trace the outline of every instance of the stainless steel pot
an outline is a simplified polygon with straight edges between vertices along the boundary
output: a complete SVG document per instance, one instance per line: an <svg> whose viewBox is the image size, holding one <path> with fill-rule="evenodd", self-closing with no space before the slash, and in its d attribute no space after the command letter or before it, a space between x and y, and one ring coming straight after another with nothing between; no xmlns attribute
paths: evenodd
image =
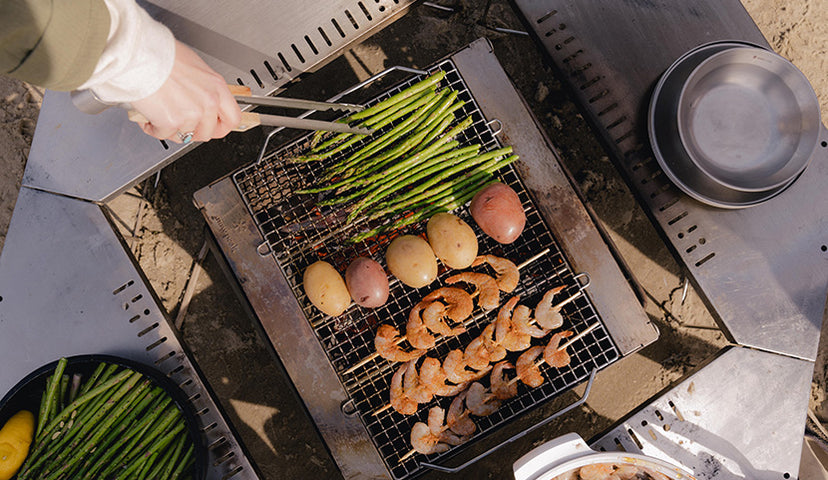
<svg viewBox="0 0 828 480"><path fill-rule="evenodd" d="M697 480L694 476L681 467L669 463L662 460L638 454L623 452L597 452L591 449L577 433L571 433L552 440L534 449L523 456L515 463L513 468L516 480L551 480L566 473L586 466L602 464L611 464L637 467L661 474L672 480Z"/></svg>

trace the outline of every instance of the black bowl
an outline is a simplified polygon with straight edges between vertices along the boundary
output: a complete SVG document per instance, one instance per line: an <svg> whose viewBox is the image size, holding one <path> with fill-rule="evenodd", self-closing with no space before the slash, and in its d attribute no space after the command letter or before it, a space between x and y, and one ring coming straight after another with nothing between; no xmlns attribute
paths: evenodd
<svg viewBox="0 0 828 480"><path fill-rule="evenodd" d="M121 357L99 354L91 354L67 357L67 365L64 373L70 375L78 373L84 376L90 375L100 362L118 365L138 372L149 378L154 385L162 388L171 398L181 412L186 424L194 449L195 461L191 479L202 480L206 478L207 464L207 450L203 436L200 431L195 413L184 391L163 373L147 365ZM0 401L0 425L4 424L12 415L25 408L37 416L42 394L46 388L46 381L56 368L57 360L34 370L14 386Z"/></svg>

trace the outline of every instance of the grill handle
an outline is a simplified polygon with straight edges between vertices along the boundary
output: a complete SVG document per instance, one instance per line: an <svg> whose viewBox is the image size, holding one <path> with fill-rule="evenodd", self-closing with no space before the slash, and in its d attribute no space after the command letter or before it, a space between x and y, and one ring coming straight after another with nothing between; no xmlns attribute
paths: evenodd
<svg viewBox="0 0 828 480"><path fill-rule="evenodd" d="M597 368L591 372L584 394L575 402L551 415L540 422L531 426L499 444L456 467L450 467L424 462L419 465L431 469L447 473L456 473L484 458L494 452L542 426L578 407L585 403L590 392L597 370Z"/></svg>
<svg viewBox="0 0 828 480"><path fill-rule="evenodd" d="M390 73L395 71L399 71L419 75L427 75L429 71L400 66L393 66L382 71L328 99L326 102L335 103L345 96L368 85ZM263 159L269 143L272 137L277 133L286 127L279 127L272 130L267 136L259 154L256 164L258 165ZM301 119L309 116L317 111L312 109L304 112L296 117Z"/></svg>

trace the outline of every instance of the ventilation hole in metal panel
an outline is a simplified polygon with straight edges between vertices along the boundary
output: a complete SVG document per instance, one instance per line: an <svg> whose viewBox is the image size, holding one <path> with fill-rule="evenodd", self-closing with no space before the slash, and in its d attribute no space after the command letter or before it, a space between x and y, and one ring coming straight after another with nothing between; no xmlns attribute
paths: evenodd
<svg viewBox="0 0 828 480"><path fill-rule="evenodd" d="M604 115L617 108L618 108L618 103L614 102L607 107L597 113L599 117Z"/></svg>
<svg viewBox="0 0 828 480"><path fill-rule="evenodd" d="M160 325L156 322L150 326L138 332L137 337L141 337L145 335L159 326Z"/></svg>
<svg viewBox="0 0 828 480"><path fill-rule="evenodd" d="M0 297L0 302L4 301L3 300L3 298L1 295Z"/></svg>
<svg viewBox="0 0 828 480"><path fill-rule="evenodd" d="M619 144L625 140L634 136L635 132L633 130L629 130L629 131L614 140L618 144Z"/></svg>
<svg viewBox="0 0 828 480"><path fill-rule="evenodd" d="M679 197L674 197L661 206L659 209L660 212L663 212L674 205L679 202ZM692 231L693 230L688 230L688 232ZM695 229L695 226L691 228Z"/></svg>
<svg viewBox="0 0 828 480"><path fill-rule="evenodd" d="M284 67L288 72L292 71L292 69L285 58L283 54L281 52L277 54L277 55Z"/></svg>
<svg viewBox="0 0 828 480"><path fill-rule="evenodd" d="M679 232L677 235L677 236L679 239L683 239L685 235L684 234L683 232Z"/></svg>
<svg viewBox="0 0 828 480"><path fill-rule="evenodd" d="M131 303L135 303L140 300L143 296L144 295L140 294L130 299Z"/></svg>
<svg viewBox="0 0 828 480"><path fill-rule="evenodd" d="M351 23L355 30L359 29L359 26L350 11L346 9L344 12L346 16Z"/></svg>
<svg viewBox="0 0 828 480"><path fill-rule="evenodd" d="M823 148L828 147L828 142L824 141L823 142L822 140L821 145Z"/></svg>
<svg viewBox="0 0 828 480"><path fill-rule="evenodd" d="M122 285L113 291L113 295L116 295L132 285L134 285L134 281L133 280L129 280L128 282Z"/></svg>
<svg viewBox="0 0 828 480"><path fill-rule="evenodd" d="M646 420L642 420L641 422L641 426L645 427L649 424L648 423Z"/></svg>
<svg viewBox="0 0 828 480"><path fill-rule="evenodd" d="M223 445L223 444L227 443L227 441L226 437L222 436L215 440L215 441L208 445L208 449L212 450L217 448Z"/></svg>
<svg viewBox="0 0 828 480"><path fill-rule="evenodd" d="M616 446L616 450L623 452L627 451L626 450L620 440L617 437L613 439Z"/></svg>
<svg viewBox="0 0 828 480"><path fill-rule="evenodd" d="M332 46L332 43L325 31L324 31L322 27L318 27L318 31L325 42L329 47Z"/></svg>
<svg viewBox="0 0 828 480"><path fill-rule="evenodd" d="M260 78L255 70L251 69L250 72L254 80L259 86L260 88L264 88L264 85Z"/></svg>
<svg viewBox="0 0 828 480"><path fill-rule="evenodd" d="M563 41L564 46L565 45L569 45L568 44L575 40L575 37L571 36L569 37Z"/></svg>
<svg viewBox="0 0 828 480"><path fill-rule="evenodd" d="M669 183L665 183L654 192L650 194L650 198L653 199L662 193L670 188L670 184Z"/></svg>
<svg viewBox="0 0 828 480"><path fill-rule="evenodd" d="M791 477L790 473L786 472L783 474L783 478L787 480L788 479Z"/></svg>
<svg viewBox="0 0 828 480"><path fill-rule="evenodd" d="M231 450L215 460L214 465L220 465L227 462L228 461L235 457L235 453Z"/></svg>
<svg viewBox="0 0 828 480"><path fill-rule="evenodd" d="M331 19L331 21L337 31L340 35L340 36L344 38L346 36L344 32L336 20L337 19Z"/></svg>
<svg viewBox="0 0 828 480"><path fill-rule="evenodd" d="M821 246L821 251L825 252L828 251L828 246L824 245ZM0 297L0 302L2 299L2 297Z"/></svg>
<svg viewBox="0 0 828 480"><path fill-rule="evenodd" d="M593 103L608 95L609 91L605 89L589 99L588 100L589 103Z"/></svg>
<svg viewBox="0 0 828 480"><path fill-rule="evenodd" d="M242 79L241 78L237 78L236 80L237 84L243 86L245 85Z"/></svg>
<svg viewBox="0 0 828 480"><path fill-rule="evenodd" d="M274 80L278 80L278 77L275 71L270 64L269 61L264 61L264 63L263 64L268 72Z"/></svg>
<svg viewBox="0 0 828 480"><path fill-rule="evenodd" d="M694 231L698 228L697 225L690 226L687 230L688 233L692 233Z"/></svg>
<svg viewBox="0 0 828 480"><path fill-rule="evenodd" d="M309 37L310 36L305 35L304 38L314 55L318 55L318 50Z"/></svg>
<svg viewBox="0 0 828 480"><path fill-rule="evenodd" d="M698 242L701 246L702 245L706 244L706 239L702 237L703 238L699 238Z"/></svg>
<svg viewBox="0 0 828 480"><path fill-rule="evenodd" d="M202 433L206 433L216 428L219 425L215 422L213 422L201 428Z"/></svg>
<svg viewBox="0 0 828 480"><path fill-rule="evenodd" d="M577 57L584 53L583 49L578 49L573 53L563 59L562 62L566 64L570 62Z"/></svg>
<svg viewBox="0 0 828 480"><path fill-rule="evenodd" d="M669 221L668 220L668 225L673 225L688 215L688 211L685 211L680 214Z"/></svg>
<svg viewBox="0 0 828 480"><path fill-rule="evenodd" d="M632 429L628 429L627 432L630 437L636 445L640 450L644 448L641 442L637 437L637 436Z"/></svg>
<svg viewBox="0 0 828 480"><path fill-rule="evenodd" d="M204 409L197 411L194 413L198 416L202 416L205 415L210 412L210 408L206 407Z"/></svg>
<svg viewBox="0 0 828 480"><path fill-rule="evenodd" d="M143 312L144 315L148 315L150 314L150 310L149 309L145 309Z"/></svg>
<svg viewBox="0 0 828 480"><path fill-rule="evenodd" d="M695 264L696 267L699 267L710 260L715 256L715 253L710 253L710 254L703 258L697 262Z"/></svg>
<svg viewBox="0 0 828 480"><path fill-rule="evenodd" d="M593 65L592 63L588 62L583 65L579 67L572 67L572 71L570 75L572 76L576 76L585 72L590 69Z"/></svg>
<svg viewBox="0 0 828 480"><path fill-rule="evenodd" d="M626 121L628 116L624 115L623 115L615 121L605 127L607 128L605 129L609 130L620 125Z"/></svg>
<svg viewBox="0 0 828 480"><path fill-rule="evenodd" d="M370 13L362 2L358 2L358 5L363 13L367 20L372 21L372 17Z"/></svg>
<svg viewBox="0 0 828 480"><path fill-rule="evenodd" d="M125 303L123 306L124 310L128 310L129 308L129 303Z"/></svg>
<svg viewBox="0 0 828 480"><path fill-rule="evenodd" d="M664 421L664 417L662 413L658 410L655 410L654 414L658 419L660 421Z"/></svg>
<svg viewBox="0 0 828 480"><path fill-rule="evenodd" d="M140 315L136 315L132 317L128 320L130 322L128 323L133 323L139 319L140 319Z"/></svg>
<svg viewBox="0 0 828 480"><path fill-rule="evenodd" d="M697 246L695 245L693 245L691 246L685 250L688 254L692 252L697 249Z"/></svg>
<svg viewBox="0 0 828 480"><path fill-rule="evenodd" d="M555 29L553 29L545 33L545 35L546 37L550 37L556 33L557 33L557 30Z"/></svg>
<svg viewBox="0 0 828 480"><path fill-rule="evenodd" d="M291 44L291 47L294 53L301 63L305 63L305 59L303 55L301 53L298 48L295 44Z"/></svg>
<svg viewBox="0 0 828 480"><path fill-rule="evenodd" d="M198 399L201 398L201 393L195 393L195 394L189 397L188 400L188 401L193 402Z"/></svg>
<svg viewBox="0 0 828 480"><path fill-rule="evenodd" d="M168 353L162 356L154 362L155 365L159 365L170 358L172 358L176 355L174 351L169 351Z"/></svg>
<svg viewBox="0 0 828 480"><path fill-rule="evenodd" d="M160 140L160 142L162 146L164 149L168 149L170 148L166 141L164 140Z"/></svg>
<svg viewBox="0 0 828 480"><path fill-rule="evenodd" d="M385 6L379 6L378 9L381 13L385 11Z"/></svg>
<svg viewBox="0 0 828 480"><path fill-rule="evenodd" d="M146 347L146 351L150 351L155 348L156 348L164 343L167 339L167 337L163 337Z"/></svg>
<svg viewBox="0 0 828 480"><path fill-rule="evenodd" d="M550 18L558 13L557 10L551 10L551 11L545 14L539 18L537 20L538 25L539 24L544 22Z"/></svg>
<svg viewBox="0 0 828 480"><path fill-rule="evenodd" d="M557 50L561 50L563 49L563 45L561 44L557 44L553 47Z"/></svg>
<svg viewBox="0 0 828 480"><path fill-rule="evenodd" d="M560 23L562 24L559 24L559 29L561 30L565 30L567 27L568 26L564 23Z"/></svg>

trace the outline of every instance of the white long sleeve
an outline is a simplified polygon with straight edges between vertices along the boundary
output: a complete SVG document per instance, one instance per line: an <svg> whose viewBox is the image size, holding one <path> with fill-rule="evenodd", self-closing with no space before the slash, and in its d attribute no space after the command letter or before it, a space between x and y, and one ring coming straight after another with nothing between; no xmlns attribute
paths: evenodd
<svg viewBox="0 0 828 480"><path fill-rule="evenodd" d="M159 89L169 76L173 65L175 54L175 38L168 28L150 17L145 10L136 4L134 0L104 0L110 12L111 26L106 46L91 77L77 89L90 89L103 101L115 103L127 103L145 98Z"/></svg>

